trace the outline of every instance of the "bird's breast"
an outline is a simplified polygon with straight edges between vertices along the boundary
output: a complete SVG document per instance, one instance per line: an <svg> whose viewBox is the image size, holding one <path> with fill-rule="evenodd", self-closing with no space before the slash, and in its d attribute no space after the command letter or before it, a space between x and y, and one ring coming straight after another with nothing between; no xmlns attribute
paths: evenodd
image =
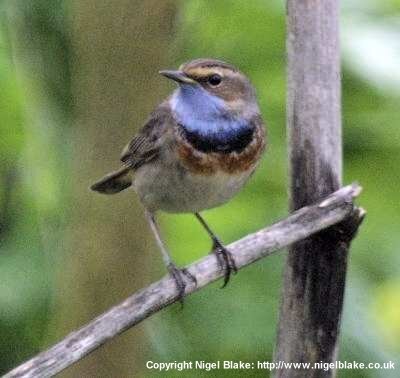
<svg viewBox="0 0 400 378"><path fill-rule="evenodd" d="M187 212L196 212L222 205L231 199L244 185L256 167L264 148L264 130L261 124L256 127L251 140L241 152L204 152L197 149L176 129L168 144L162 150L159 158L148 164L143 165L136 171L135 176L134 188L147 208L153 211L160 210L176 213Z"/></svg>
<svg viewBox="0 0 400 378"><path fill-rule="evenodd" d="M177 153L180 161L188 170L194 174L212 175L218 172L233 174L239 174L248 171L254 170L265 148L264 131L262 127L257 127L249 133L238 135L236 141L229 146L237 146L229 150L213 150L204 142L194 141L187 137L187 133L178 132L177 145ZM204 144L203 148L199 147L200 142Z"/></svg>
<svg viewBox="0 0 400 378"><path fill-rule="evenodd" d="M202 133L199 131L187 129L183 126L181 128L181 132L185 140L186 140L198 151L207 153L218 152L228 154L234 152L240 153L251 143L255 129L249 125L245 125L237 129L233 128L222 129L217 132Z"/></svg>

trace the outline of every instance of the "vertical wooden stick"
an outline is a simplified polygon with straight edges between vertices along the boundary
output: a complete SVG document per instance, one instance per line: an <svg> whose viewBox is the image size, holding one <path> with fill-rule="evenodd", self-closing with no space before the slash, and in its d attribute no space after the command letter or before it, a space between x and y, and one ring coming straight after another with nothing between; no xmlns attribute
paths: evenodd
<svg viewBox="0 0 400 378"><path fill-rule="evenodd" d="M340 86L340 62L338 22L339 18L339 0L287 0L288 20L287 48L288 56L288 84L287 127L289 139L290 179L290 208L294 210L311 203L338 189L341 185L342 167ZM290 248L286 265L275 361L296 362L333 362L336 357L345 283L347 254L351 230L347 233L345 229L333 228L297 243ZM277 370L276 377L333 377L333 371L313 370Z"/></svg>

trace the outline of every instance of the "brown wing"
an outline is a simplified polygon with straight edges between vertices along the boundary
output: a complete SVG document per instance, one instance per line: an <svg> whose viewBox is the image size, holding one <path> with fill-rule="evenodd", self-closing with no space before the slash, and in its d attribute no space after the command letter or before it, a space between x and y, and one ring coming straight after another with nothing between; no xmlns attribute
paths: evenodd
<svg viewBox="0 0 400 378"><path fill-rule="evenodd" d="M171 112L170 108L167 102L164 102L151 114L148 120L140 131L123 150L121 156L121 161L123 162L132 168L135 169L148 162L156 158L159 154L162 141L162 137L168 127L172 126L174 121Z"/></svg>

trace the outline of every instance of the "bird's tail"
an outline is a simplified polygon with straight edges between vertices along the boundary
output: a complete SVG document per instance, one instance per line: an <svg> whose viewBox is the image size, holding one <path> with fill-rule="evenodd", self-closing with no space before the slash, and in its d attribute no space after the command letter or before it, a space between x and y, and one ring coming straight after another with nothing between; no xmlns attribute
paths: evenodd
<svg viewBox="0 0 400 378"><path fill-rule="evenodd" d="M91 190L96 191L103 194L115 194L131 186L132 185L131 168L128 166L123 166L118 170L110 173L105 176L95 183L90 187Z"/></svg>

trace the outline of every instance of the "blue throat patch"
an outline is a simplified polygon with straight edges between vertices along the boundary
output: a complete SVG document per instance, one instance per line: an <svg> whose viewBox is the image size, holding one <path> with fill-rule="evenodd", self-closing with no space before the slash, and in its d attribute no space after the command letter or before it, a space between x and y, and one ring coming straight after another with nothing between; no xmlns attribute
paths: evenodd
<svg viewBox="0 0 400 378"><path fill-rule="evenodd" d="M253 136L254 128L249 120L232 115L222 99L209 93L200 86L187 85L183 84L177 89L172 100L172 109L177 121L181 126L184 137L197 149L203 152L214 152L229 153L234 151L239 152L243 150L251 141Z"/></svg>

